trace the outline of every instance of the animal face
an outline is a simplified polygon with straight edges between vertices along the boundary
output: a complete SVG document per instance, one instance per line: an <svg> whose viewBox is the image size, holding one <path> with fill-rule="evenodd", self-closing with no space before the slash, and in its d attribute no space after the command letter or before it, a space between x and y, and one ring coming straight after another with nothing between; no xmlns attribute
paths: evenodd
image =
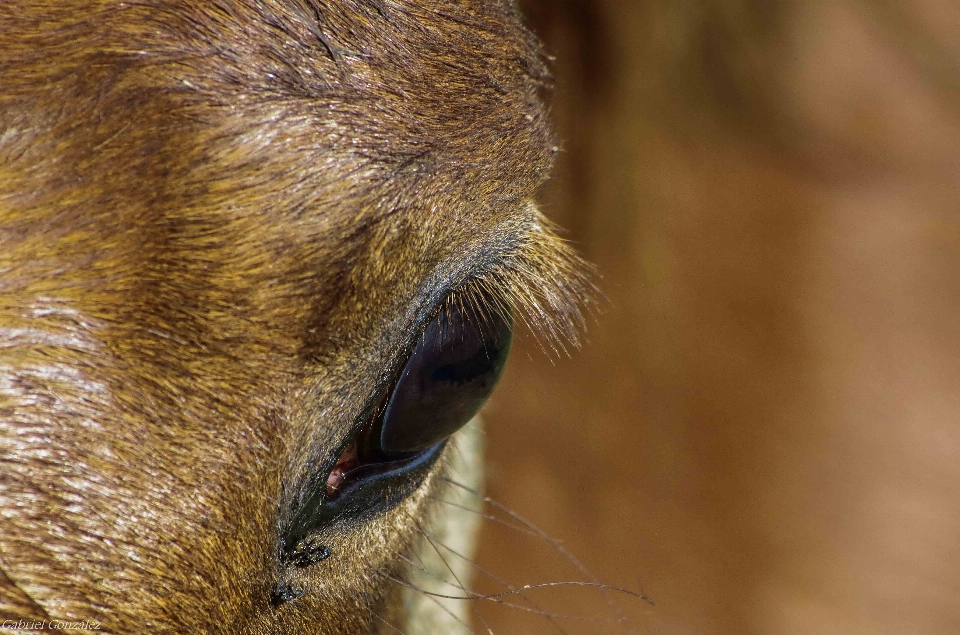
<svg viewBox="0 0 960 635"><path fill-rule="evenodd" d="M430 507L451 453L447 440L485 400L502 367L514 321L527 320L552 341L575 332L584 285L576 259L540 218L530 198L549 170L555 149L539 96L547 77L539 47L506 0L322 2L318 0L114 3L23 0L0 7L0 458L0 610L5 618L95 620L110 632L371 633L398 610L396 574Z"/></svg>

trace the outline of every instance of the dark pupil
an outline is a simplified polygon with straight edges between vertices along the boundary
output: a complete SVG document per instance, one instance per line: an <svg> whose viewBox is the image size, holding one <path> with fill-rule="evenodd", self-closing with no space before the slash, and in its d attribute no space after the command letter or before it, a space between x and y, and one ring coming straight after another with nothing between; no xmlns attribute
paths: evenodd
<svg viewBox="0 0 960 635"><path fill-rule="evenodd" d="M474 416L489 396L501 375L510 347L512 336L512 319L468 301L462 306L457 303L449 303L426 328L404 368L386 408L381 435L381 449L388 454L416 452L432 446L453 434Z"/></svg>

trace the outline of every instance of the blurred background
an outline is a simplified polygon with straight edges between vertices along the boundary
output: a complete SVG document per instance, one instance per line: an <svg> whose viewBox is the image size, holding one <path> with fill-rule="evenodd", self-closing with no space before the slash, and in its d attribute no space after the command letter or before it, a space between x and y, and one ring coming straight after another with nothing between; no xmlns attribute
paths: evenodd
<svg viewBox="0 0 960 635"><path fill-rule="evenodd" d="M477 601L477 633L825 634L830 633L960 633L960 45L960 4L954 0L793 1L777 0L521 0L523 10L555 59L554 115L564 149L553 181L542 191L541 205L597 267L606 301L580 353L552 360L529 337L520 338L488 413L488 494L554 536L600 581L644 593L654 604L612 593L629 623L589 621L617 617L601 593L586 587L550 587L527 595L541 609L587 619L553 621L525 610ZM589 579L546 541L492 520L483 529L476 588L493 593L510 584ZM525 599L502 598L531 609Z"/></svg>

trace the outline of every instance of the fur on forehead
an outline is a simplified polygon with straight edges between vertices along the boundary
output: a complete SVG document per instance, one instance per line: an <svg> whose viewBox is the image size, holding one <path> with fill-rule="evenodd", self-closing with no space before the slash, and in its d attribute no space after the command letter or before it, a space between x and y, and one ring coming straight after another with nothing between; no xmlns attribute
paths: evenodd
<svg viewBox="0 0 960 635"><path fill-rule="evenodd" d="M18 70L28 69L47 90L33 100L58 106L48 117L53 127L85 109L96 124L99 141L109 146L142 130L155 135L149 150L176 145L169 168L185 167L210 191L221 194L263 191L293 193L284 208L321 214L333 211L314 207L317 202L361 198L367 213L387 214L413 197L433 203L429 211L450 210L450 199L480 205L521 198L547 173L555 149L538 93L547 79L542 52L508 0L394 0L152 1L132 4L66 2L19 3L7 30ZM89 131L75 129L54 131L90 147Z"/></svg>
<svg viewBox="0 0 960 635"><path fill-rule="evenodd" d="M434 265L484 235L501 236L502 261L482 271L485 284L508 304L519 304L551 337L564 328L548 321L552 311L566 312L583 289L561 290L578 266L526 202L550 167L555 148L539 94L548 78L538 41L523 28L510 0L400 0L154 1L128 5L67 2L19 2L10 19L9 68L34 74L35 82L6 81L29 92L0 95L9 135L0 150L10 160L0 174L31 215L7 208L18 222L57 213L66 228L97 217L94 233L136 232L142 262L166 261L164 277L176 270L207 278L209 288L217 271L271 277L295 295L336 297L351 310L351 294L386 288L395 296ZM310 329L321 333L333 306L318 309ZM58 165L37 167L37 157L58 156ZM207 262L212 249L218 249L216 267ZM91 238L102 253L103 236Z"/></svg>

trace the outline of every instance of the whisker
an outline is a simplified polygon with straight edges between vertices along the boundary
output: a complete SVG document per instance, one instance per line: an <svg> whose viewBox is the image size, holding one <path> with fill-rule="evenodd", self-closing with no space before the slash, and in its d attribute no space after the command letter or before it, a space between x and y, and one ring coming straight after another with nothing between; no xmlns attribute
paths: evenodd
<svg viewBox="0 0 960 635"><path fill-rule="evenodd" d="M583 575L591 581L578 584L588 586L595 586L599 588L610 610L618 616L617 620L626 633L637 632L630 621L613 598L609 595L608 591L624 592L645 602L651 606L656 606L654 602L645 595L610 585L605 585L599 582L586 566L563 546L559 541L516 512L495 500L463 484L444 476L443 480L458 488L471 494L483 502L503 512L530 530L547 543L577 569Z"/></svg>
<svg viewBox="0 0 960 635"><path fill-rule="evenodd" d="M427 496L428 499L436 501L459 509L473 513L484 519L504 526L529 536L542 539L544 537L532 531L521 525L517 525L504 520L500 518L466 506L434 496Z"/></svg>
<svg viewBox="0 0 960 635"><path fill-rule="evenodd" d="M413 517L409 517L416 529L429 543L441 561L453 577L460 589L466 593L472 593L472 591L466 587L457 575L455 571L450 565L439 550L432 538ZM490 633L491 629L482 616L477 616Z"/></svg>
<svg viewBox="0 0 960 635"><path fill-rule="evenodd" d="M405 560L417 569L429 577L442 583L462 591L468 595L463 597L447 596L440 594L434 594L438 597L450 599L461 600L487 599L503 606L536 613L549 618L554 616L550 613L536 606L534 611L524 606L511 603L495 597L485 597L472 590L461 585L455 584L430 571L425 567L417 566L408 559L401 556L401 558ZM432 593L420 588L414 589L428 595ZM481 616L477 616L483 621L489 633L491 631L490 627L486 623ZM518 595L527 599L520 591ZM569 619L581 619L571 617Z"/></svg>
<svg viewBox="0 0 960 635"><path fill-rule="evenodd" d="M427 595L426 597L436 604L439 608L449 615L471 634L476 635L476 633L461 619L440 602L437 598ZM484 624L489 634L493 635L492 631L487 624Z"/></svg>
<svg viewBox="0 0 960 635"><path fill-rule="evenodd" d="M406 635L406 633L391 623L386 620L375 611L368 607L367 610L371 614L381 622L385 624L389 627L394 631L400 635Z"/></svg>
<svg viewBox="0 0 960 635"><path fill-rule="evenodd" d="M407 587L426 595L455 600L489 600L506 607L534 613L549 618L557 618L589 622L594 621L610 622L615 620L608 618L594 618L579 616L572 616L552 613L538 607L531 608L505 601L495 597L485 597L469 589L464 588L440 577L424 568L412 565L429 577L467 593L469 596L448 596L413 586ZM517 594L526 599L521 590L513 589Z"/></svg>
<svg viewBox="0 0 960 635"><path fill-rule="evenodd" d="M429 591L416 586L408 581L388 575L386 577L403 586L412 590L435 598L465 601L484 600L495 601L502 597L515 594L519 595L522 591L554 586L596 586L599 584L584 582L560 582L525 585L513 591L508 591L492 594L474 594L466 596L453 596ZM620 623L620 618L604 618L569 615L536 610L525 606L509 603L502 603L512 608L545 616L549 615L554 618L572 621L600 623ZM607 585L610 589L619 591L639 597L638 595L630 591Z"/></svg>
<svg viewBox="0 0 960 635"><path fill-rule="evenodd" d="M419 563L419 567L424 571L427 571L426 564L420 556L417 550L413 550L413 554L416 558ZM401 553L401 557L405 558Z"/></svg>
<svg viewBox="0 0 960 635"><path fill-rule="evenodd" d="M442 542L438 541L441 546L454 555L460 558L474 568L495 581L504 587L511 591L518 591L518 595L534 609L538 611L547 618L557 631L563 635L567 634L548 612L543 609L534 601L525 594L517 590L514 586L497 576L468 557L460 553ZM506 602L502 602L505 606L514 606Z"/></svg>
<svg viewBox="0 0 960 635"><path fill-rule="evenodd" d="M450 586L465 592L466 593L472 593L472 591L452 582L430 570L424 566L418 564L402 554L400 554L400 559L406 562L414 568L432 579L448 586Z"/></svg>

